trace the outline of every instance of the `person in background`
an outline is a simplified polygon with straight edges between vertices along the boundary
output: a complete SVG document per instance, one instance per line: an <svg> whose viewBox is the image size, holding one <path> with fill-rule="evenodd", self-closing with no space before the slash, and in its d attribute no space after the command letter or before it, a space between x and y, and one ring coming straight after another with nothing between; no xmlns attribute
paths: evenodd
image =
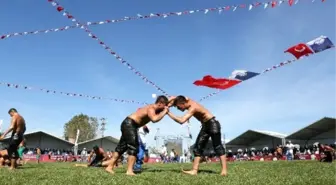
<svg viewBox="0 0 336 185"><path fill-rule="evenodd" d="M108 160L108 156L107 155L101 147L95 146L94 145L93 149L89 155L88 160L89 163L87 164L77 164L74 166L79 167L103 167L102 162ZM92 161L93 156L94 158Z"/></svg>
<svg viewBox="0 0 336 185"><path fill-rule="evenodd" d="M36 148L36 156L37 162L39 165L40 161L41 152L40 148Z"/></svg>
<svg viewBox="0 0 336 185"><path fill-rule="evenodd" d="M141 172L142 168L143 161L145 156L146 146L146 142L145 137L148 133L149 135L149 130L148 126L144 125L146 126L141 127L138 132L139 137L139 153L138 151L136 162L133 168L134 172L137 173Z"/></svg>
<svg viewBox="0 0 336 185"><path fill-rule="evenodd" d="M27 160L24 160L23 155L24 151L26 150L25 143L25 139L20 143L18 151L19 156L18 163L18 164L22 165L27 163Z"/></svg>
<svg viewBox="0 0 336 185"><path fill-rule="evenodd" d="M82 152L81 153L81 158L83 162L87 162L87 153L88 155L86 148L83 148Z"/></svg>
<svg viewBox="0 0 336 185"><path fill-rule="evenodd" d="M323 152L325 156L326 157L321 158L320 162L327 162L332 163L333 159L333 154L335 151L333 148L327 145L321 144L319 142L318 147L321 154Z"/></svg>
<svg viewBox="0 0 336 185"><path fill-rule="evenodd" d="M290 142L292 141L290 141L286 142L287 153L286 151L287 160L293 160L294 155L293 157L294 151L294 145Z"/></svg>

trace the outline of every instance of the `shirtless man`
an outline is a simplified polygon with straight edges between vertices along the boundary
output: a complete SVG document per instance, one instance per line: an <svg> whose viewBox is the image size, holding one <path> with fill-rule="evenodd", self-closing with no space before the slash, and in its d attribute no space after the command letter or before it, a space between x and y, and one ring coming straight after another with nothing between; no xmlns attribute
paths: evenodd
<svg viewBox="0 0 336 185"><path fill-rule="evenodd" d="M325 155L326 156L322 158L321 157L320 162L327 162L332 163L333 161L333 154L335 151L333 148L327 145L321 144L319 142L318 147L321 154L322 151Z"/></svg>
<svg viewBox="0 0 336 185"><path fill-rule="evenodd" d="M174 106L181 111L189 110L183 117L178 117L174 115L170 112L167 113L171 119L178 123L182 124L188 121L192 116L202 123L202 127L198 136L195 143L193 151L195 156L192 170L188 171L181 170L186 174L193 175L197 175L199 168L199 164L201 160L201 156L203 155L203 151L207 144L210 137L211 137L214 149L216 153L220 158L222 167L220 175L225 176L227 175L226 159L225 152L224 148L221 142L221 128L220 124L210 112L205 108L201 105L194 101L183 96L179 96L175 97L171 97L169 101L169 106Z"/></svg>
<svg viewBox="0 0 336 185"><path fill-rule="evenodd" d="M102 167L102 162L107 160L109 158L107 154L107 153L104 152L103 148L97 147L99 146L94 146L93 149L89 155L88 160L89 163L87 164L77 164L74 166L87 167ZM93 161L92 158L95 153L95 157Z"/></svg>
<svg viewBox="0 0 336 185"><path fill-rule="evenodd" d="M18 160L18 164L22 165L27 163L27 160L24 160L23 155L24 152L26 148L25 145L25 140L23 140L20 144L18 150L19 159Z"/></svg>
<svg viewBox="0 0 336 185"><path fill-rule="evenodd" d="M10 169L12 170L16 168L17 166L16 160L19 158L18 151L18 147L23 140L25 138L23 137L26 130L26 126L24 118L19 114L15 108L11 108L8 112L8 113L12 118L11 123L9 128L0 138L0 140L3 140L6 136L8 134L11 132L12 132L8 149L8 155L10 159L11 163L11 165Z"/></svg>
<svg viewBox="0 0 336 185"><path fill-rule="evenodd" d="M135 163L138 150L139 146L138 133L138 128L142 127L151 121L151 122L155 123L161 120L165 116L168 111L168 107L167 106L168 102L168 98L164 96L158 96L157 100L156 100L155 104L151 104L143 107L139 109L135 112L130 115L123 121L121 125L121 129L122 135L113 155L111 160L102 163L104 165L108 164L108 167L106 169L107 172L114 174L113 168L120 157L123 153L127 151L128 155L128 165L126 175L136 175L133 171L133 167Z"/></svg>
<svg viewBox="0 0 336 185"><path fill-rule="evenodd" d="M5 165L10 164L9 160L8 159L8 154L7 150L0 150L0 167L7 166Z"/></svg>

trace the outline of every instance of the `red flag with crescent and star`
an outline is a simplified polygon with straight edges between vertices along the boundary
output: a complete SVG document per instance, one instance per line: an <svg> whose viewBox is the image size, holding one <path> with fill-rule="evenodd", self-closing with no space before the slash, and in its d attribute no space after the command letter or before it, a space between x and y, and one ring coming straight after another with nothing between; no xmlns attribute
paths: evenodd
<svg viewBox="0 0 336 185"><path fill-rule="evenodd" d="M199 86L204 86L212 88L220 89L224 90L234 86L240 83L242 81L240 80L224 78L213 78L212 76L208 75L206 76L204 76L202 80L197 80L192 84Z"/></svg>
<svg viewBox="0 0 336 185"><path fill-rule="evenodd" d="M296 58L297 59L298 59L303 56L308 56L309 54L313 54L313 52L307 45L303 43L300 43L296 45L291 47L285 51L285 53L288 52L295 56Z"/></svg>

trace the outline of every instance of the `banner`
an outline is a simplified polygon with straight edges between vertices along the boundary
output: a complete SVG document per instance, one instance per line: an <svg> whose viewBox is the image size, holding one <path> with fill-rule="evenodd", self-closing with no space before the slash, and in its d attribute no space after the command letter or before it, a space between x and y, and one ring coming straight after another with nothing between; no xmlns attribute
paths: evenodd
<svg viewBox="0 0 336 185"><path fill-rule="evenodd" d="M59 94L68 96L73 97L80 97L95 100L106 100L123 103L130 103L134 104L147 105L147 103L137 101L133 100L126 100L114 98L106 98L104 97L87 95L79 93L71 93L60 91L50 90L43 88L36 88L28 86L21 85L8 83L6 82L0 82L0 85L3 85L7 87L18 89L33 90L37 90L50 94Z"/></svg>
<svg viewBox="0 0 336 185"><path fill-rule="evenodd" d="M82 25L76 18L62 7L59 3L54 0L48 0L48 2L50 2L52 6L56 7L57 11L59 12L68 19L70 20L77 25L81 25L81 28L84 29L88 36L94 40L96 40L99 45L100 45L108 52L113 56L120 62L124 65L131 71L136 75L140 77L143 81L157 89L157 90L163 94L168 96L168 94L163 89L159 87L153 82L146 77L139 71L129 63L125 60L118 54L114 51L113 51L111 47L110 47L104 42L100 39L99 39L97 35L96 35L91 31L90 31L86 25Z"/></svg>
<svg viewBox="0 0 336 185"><path fill-rule="evenodd" d="M253 10L256 8L261 8L265 9L278 7L282 4L286 3L290 6L295 5L303 1L313 3L316 1L314 0L278 0L274 1L270 1L261 3L262 2L257 2L248 4L230 5L219 7L208 8L189 10L179 11L175 11L163 13L150 13L145 15L137 14L137 16L126 16L122 18L114 19L109 19L100 21L88 22L84 23L85 26L101 25L105 24L116 23L127 21L131 21L144 19L161 18L175 17L188 15L192 15L198 13L208 14L209 13L217 13L221 14L223 12L227 12L231 11L234 12L239 9L246 9L249 11ZM71 29L84 27L80 24L69 26L65 26L58 28L54 28L43 30L28 31L22 32L18 32L0 35L0 39L6 39L12 37L19 36L34 35L42 33L45 33L65 31ZM59 6L58 11L62 11L63 7ZM323 2L326 0L319 0L319 2ZM52 1L47 0L51 3ZM70 17L72 16L67 16Z"/></svg>
<svg viewBox="0 0 336 185"><path fill-rule="evenodd" d="M274 70L284 66L295 62L305 57L307 57L314 54L319 53L328 49L335 48L334 44L331 41L328 37L321 35L321 36L315 39L310 41L306 44L301 43L294 46L293 46L285 51L286 52L292 53L295 57L295 59L285 61L273 66L266 69L261 72L260 75ZM216 90L218 91L209 94L201 98L199 101L202 101L210 98L211 97L215 96L221 92L223 91L221 90Z"/></svg>

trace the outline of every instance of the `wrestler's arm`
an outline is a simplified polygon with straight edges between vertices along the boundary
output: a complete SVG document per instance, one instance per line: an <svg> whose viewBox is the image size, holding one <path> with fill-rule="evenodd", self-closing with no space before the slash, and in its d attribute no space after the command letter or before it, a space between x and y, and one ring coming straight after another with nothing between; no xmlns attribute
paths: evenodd
<svg viewBox="0 0 336 185"><path fill-rule="evenodd" d="M100 149L100 152L103 153L103 158L104 156L103 161L106 161L108 158L108 156L106 152L102 149Z"/></svg>
<svg viewBox="0 0 336 185"><path fill-rule="evenodd" d="M168 110L167 108L163 110L163 111L158 114L155 113L155 109L153 108L149 108L148 111L148 116L151 120L154 124L155 123L159 121L167 114Z"/></svg>
<svg viewBox="0 0 336 185"><path fill-rule="evenodd" d="M91 151L88 157L88 161L90 164L91 160L91 159L93 155L94 151Z"/></svg>
<svg viewBox="0 0 336 185"><path fill-rule="evenodd" d="M6 132L4 132L4 133L0 138L0 139L4 139L8 133L12 131L14 128L15 124L17 120L16 116L14 116L11 121L11 122L10 126Z"/></svg>
<svg viewBox="0 0 336 185"><path fill-rule="evenodd" d="M170 107L173 106L175 98L177 97L174 96L170 96L168 100L168 105L166 106Z"/></svg>
<svg viewBox="0 0 336 185"><path fill-rule="evenodd" d="M168 116L176 122L182 124L183 124L189 120L194 114L194 109L189 110L183 117L178 117L173 114L170 112L168 112Z"/></svg>

